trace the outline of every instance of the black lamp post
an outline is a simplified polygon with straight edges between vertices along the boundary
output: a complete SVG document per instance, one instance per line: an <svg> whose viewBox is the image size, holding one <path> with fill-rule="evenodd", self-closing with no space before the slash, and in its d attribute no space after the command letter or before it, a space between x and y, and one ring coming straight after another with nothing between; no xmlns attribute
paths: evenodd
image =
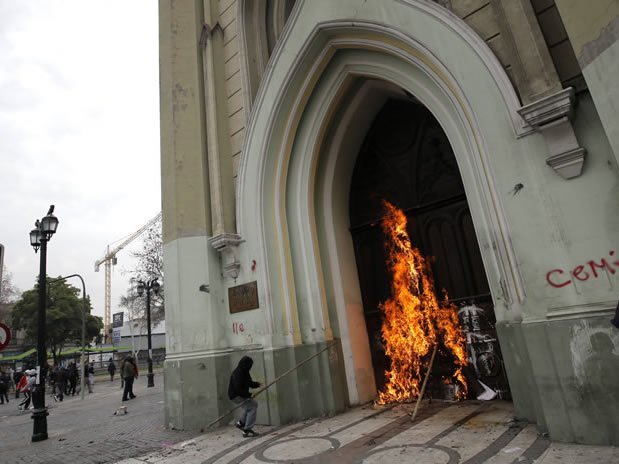
<svg viewBox="0 0 619 464"><path fill-rule="evenodd" d="M35 228L30 233L30 242L36 252L41 248L40 261L39 284L38 322L37 345L37 385L32 394L34 409L32 414L33 426L32 443L48 439L47 428L47 409L45 405L45 379L47 372L46 331L46 259L47 243L56 231L59 220L52 214L55 206L51 205L46 216L42 219L35 222Z"/></svg>
<svg viewBox="0 0 619 464"><path fill-rule="evenodd" d="M81 280L82 286L82 300L83 304L82 309L81 332L81 367L83 371L85 364L85 323L87 311L86 289L84 280L81 275L77 274L73 274L71 275L50 280L50 282L64 281L68 279L73 277L77 277ZM85 375L82 374L80 377L80 384L81 400L84 401L85 379Z"/></svg>
<svg viewBox="0 0 619 464"><path fill-rule="evenodd" d="M153 290L155 294L158 294L161 286L156 278L146 283L140 280L137 284L137 292L140 297L146 292L146 303L147 325L148 355L148 364L147 387L154 387L154 378L152 360L152 347L151 332L150 295L150 291Z"/></svg>

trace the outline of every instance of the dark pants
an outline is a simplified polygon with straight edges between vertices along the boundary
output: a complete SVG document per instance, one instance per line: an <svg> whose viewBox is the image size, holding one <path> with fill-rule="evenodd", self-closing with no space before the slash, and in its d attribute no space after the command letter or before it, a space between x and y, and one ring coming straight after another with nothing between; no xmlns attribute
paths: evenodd
<svg viewBox="0 0 619 464"><path fill-rule="evenodd" d="M65 392L66 386L65 382L57 382L58 391L57 396L57 397L59 401L63 401L64 394Z"/></svg>
<svg viewBox="0 0 619 464"><path fill-rule="evenodd" d="M4 404L5 399L7 403L9 402L8 393L8 388L2 388L4 389L0 389L0 404Z"/></svg>
<svg viewBox="0 0 619 464"><path fill-rule="evenodd" d="M31 397L31 392L27 391L25 391L24 394L24 400L17 406L24 409L28 409L29 405L30 407Z"/></svg>
<svg viewBox="0 0 619 464"><path fill-rule="evenodd" d="M69 379L69 385L68 394L75 395L76 393L77 381L78 379L74 377L73 377Z"/></svg>
<svg viewBox="0 0 619 464"><path fill-rule="evenodd" d="M135 396L133 392L133 387L134 377L125 377L124 380L124 388L122 400L125 401L129 399L130 398L134 398Z"/></svg>

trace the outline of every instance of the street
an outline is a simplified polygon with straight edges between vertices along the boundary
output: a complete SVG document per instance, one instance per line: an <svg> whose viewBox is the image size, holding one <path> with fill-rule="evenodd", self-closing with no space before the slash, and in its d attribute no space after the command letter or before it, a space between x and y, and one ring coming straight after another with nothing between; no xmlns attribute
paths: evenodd
<svg viewBox="0 0 619 464"><path fill-rule="evenodd" d="M0 405L0 464L35 463L53 464L110 463L170 446L174 443L196 436L198 432L184 432L163 429L163 377L161 373L155 373L155 388L146 388L146 375L141 375L134 384L135 399L121 403L122 391L118 376L112 384L108 377L98 376L92 395L86 391L84 401L79 400L81 396L67 397L61 402L54 402L47 389L46 402L50 412L47 421L49 439L41 442L31 443L32 428L31 411L20 411L16 408L19 402L11 395L9 404ZM115 416L114 411L124 403L129 411L126 415Z"/></svg>

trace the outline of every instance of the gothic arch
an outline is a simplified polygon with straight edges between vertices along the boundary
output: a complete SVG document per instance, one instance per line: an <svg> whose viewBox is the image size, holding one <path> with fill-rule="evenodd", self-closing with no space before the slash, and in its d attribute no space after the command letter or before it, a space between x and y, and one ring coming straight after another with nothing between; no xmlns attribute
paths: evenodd
<svg viewBox="0 0 619 464"><path fill-rule="evenodd" d="M241 69L245 92L245 107L249 110L252 106L260 80L264 73L268 61L282 33L287 20L290 15L296 0L270 0L266 1L244 0L238 0L238 32L240 40L240 52L243 63Z"/></svg>
<svg viewBox="0 0 619 464"><path fill-rule="evenodd" d="M241 252L257 258L265 279L259 283L269 331L271 346L318 342L337 336L342 342L350 402L355 403L372 398L373 394L368 372L369 350L359 329L359 288L347 226L348 190L358 146L381 102L391 93L411 94L425 105L440 123L456 153L498 316L506 320L517 317L517 310L525 295L510 240L509 230L495 184L495 162L521 150L517 136L527 130L515 110L519 107L515 92L490 49L463 23L444 9L429 2L392 0L359 8L359 2L340 1L336 12L329 0L322 0L324 8L303 9L304 1L295 8L262 81L251 117L239 170L237 222L240 234L248 241Z"/></svg>

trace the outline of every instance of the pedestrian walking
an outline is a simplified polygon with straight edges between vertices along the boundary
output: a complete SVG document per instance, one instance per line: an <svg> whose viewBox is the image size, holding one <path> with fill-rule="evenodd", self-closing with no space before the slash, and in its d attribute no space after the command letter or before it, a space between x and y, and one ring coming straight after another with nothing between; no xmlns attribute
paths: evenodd
<svg viewBox="0 0 619 464"><path fill-rule="evenodd" d="M248 356L243 356L232 373L229 381L228 396L235 403L241 405L243 411L235 426L243 431L243 437L254 437L259 434L252 429L255 423L257 412L257 403L253 398L249 391L250 388L259 388L261 383L253 381L250 374L250 370L253 365L253 359Z"/></svg>
<svg viewBox="0 0 619 464"><path fill-rule="evenodd" d="M66 387L67 379L67 369L62 365L56 370L56 380L57 392L54 398L57 401L63 401L64 396Z"/></svg>
<svg viewBox="0 0 619 464"><path fill-rule="evenodd" d="M93 393L93 389L95 381L95 377L94 376L95 372L94 367L94 362L89 363L91 364L86 363L84 367L84 372L86 383L88 387L88 391L89 393Z"/></svg>
<svg viewBox="0 0 619 464"><path fill-rule="evenodd" d="M24 395L24 400L18 405L18 409L22 410L26 410L34 407L30 406L32 392L35 387L36 381L36 369L25 370L25 373L22 377L19 382L18 388Z"/></svg>
<svg viewBox="0 0 619 464"><path fill-rule="evenodd" d="M124 360L121 365L121 376L124 382L124 388L123 392L122 401L127 401L136 397L136 396L133 392L133 387L134 379L138 377L138 369L134 359L130 354Z"/></svg>
<svg viewBox="0 0 619 464"><path fill-rule="evenodd" d="M12 389L13 391L15 387L14 380L14 374L15 372L13 368L11 367L10 366L6 372L9 377L9 387L8 392L11 393L12 393Z"/></svg>
<svg viewBox="0 0 619 464"><path fill-rule="evenodd" d="M116 369L115 362L114 364L113 358L110 358L108 366L108 371L110 375L110 381L113 382Z"/></svg>
<svg viewBox="0 0 619 464"><path fill-rule="evenodd" d="M72 361L69 365L67 371L68 389L67 394L72 396L76 394L76 390L79 378L79 372L75 363Z"/></svg>
<svg viewBox="0 0 619 464"><path fill-rule="evenodd" d="M8 392L10 385L11 380L9 375L5 371L0 370L0 404L4 404L5 400L6 400L7 405L9 401Z"/></svg>
<svg viewBox="0 0 619 464"><path fill-rule="evenodd" d="M23 376L24 375L20 368L16 369L13 375L13 382L15 386L15 399L19 399L19 394L20 392L18 386L20 380Z"/></svg>
<svg viewBox="0 0 619 464"><path fill-rule="evenodd" d="M57 374L59 367L56 363L51 370L49 377L49 383L51 387L51 391L50 393L52 397L56 400L56 393L57 387L56 380Z"/></svg>

